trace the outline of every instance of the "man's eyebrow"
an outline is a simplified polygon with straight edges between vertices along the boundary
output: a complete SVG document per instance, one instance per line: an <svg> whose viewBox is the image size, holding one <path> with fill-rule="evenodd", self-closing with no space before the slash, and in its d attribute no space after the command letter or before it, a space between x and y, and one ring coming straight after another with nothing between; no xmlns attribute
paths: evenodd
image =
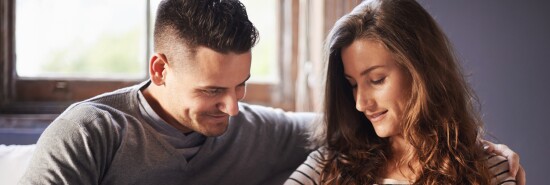
<svg viewBox="0 0 550 185"><path fill-rule="evenodd" d="M385 67L385 65L374 65L376 66L372 66L361 72L359 76L363 76L366 75L372 71L378 68ZM350 75L346 74L344 74L346 78L351 79L353 79Z"/></svg>
<svg viewBox="0 0 550 185"><path fill-rule="evenodd" d="M228 89L228 87L212 86L204 86L200 88L207 89ZM245 80L236 86L244 86L249 79L250 79L251 75L249 74Z"/></svg>

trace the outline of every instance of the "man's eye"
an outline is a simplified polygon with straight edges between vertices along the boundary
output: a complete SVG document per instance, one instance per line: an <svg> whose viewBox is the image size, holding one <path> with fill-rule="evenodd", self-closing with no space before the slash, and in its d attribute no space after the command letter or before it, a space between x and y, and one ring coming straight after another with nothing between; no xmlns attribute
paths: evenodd
<svg viewBox="0 0 550 185"><path fill-rule="evenodd" d="M220 89L207 89L203 90L203 93L207 95L208 96L214 96L220 93L221 93L222 90Z"/></svg>

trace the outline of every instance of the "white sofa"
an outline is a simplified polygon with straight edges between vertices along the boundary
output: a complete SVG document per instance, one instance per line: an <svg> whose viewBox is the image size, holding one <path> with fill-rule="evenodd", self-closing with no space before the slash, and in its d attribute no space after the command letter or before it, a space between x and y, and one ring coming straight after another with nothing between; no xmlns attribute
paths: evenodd
<svg viewBox="0 0 550 185"><path fill-rule="evenodd" d="M29 163L35 149L35 144L29 145L5 145L1 144L0 147L0 184L5 185L15 185L19 180L25 171Z"/></svg>

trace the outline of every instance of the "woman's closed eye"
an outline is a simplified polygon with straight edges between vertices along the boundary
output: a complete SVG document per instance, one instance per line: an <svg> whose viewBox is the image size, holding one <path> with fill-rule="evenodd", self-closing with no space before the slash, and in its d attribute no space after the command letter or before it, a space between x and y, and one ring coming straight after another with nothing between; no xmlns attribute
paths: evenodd
<svg viewBox="0 0 550 185"><path fill-rule="evenodd" d="M380 78L376 80L371 80L371 83L375 85L378 85L383 84L386 78L387 77L384 77Z"/></svg>

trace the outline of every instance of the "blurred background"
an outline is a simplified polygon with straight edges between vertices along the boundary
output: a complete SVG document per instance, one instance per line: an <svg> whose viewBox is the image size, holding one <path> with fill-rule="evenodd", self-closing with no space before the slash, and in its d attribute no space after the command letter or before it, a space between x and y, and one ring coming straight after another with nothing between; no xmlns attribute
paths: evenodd
<svg viewBox="0 0 550 185"><path fill-rule="evenodd" d="M70 104L108 91L138 83L147 79L147 63L152 53L152 29L158 0L1 0L0 8L0 144L33 144L47 125L64 109ZM527 183L532 184L543 184L546 171L545 167L550 166L550 142L545 133L550 131L550 125L547 117L550 113L550 61L547 56L550 51L550 1L475 0L455 1L418 0L441 26L453 44L472 86L481 100L483 117L489 140L507 145L521 155L521 163L527 172ZM335 21L358 4L358 0L243 0L251 20L260 31L260 42L253 48L252 77L248 85L246 102L271 106L291 111L315 111L320 103L320 76L323 55L322 48L324 39Z"/></svg>
<svg viewBox="0 0 550 185"><path fill-rule="evenodd" d="M515 1L511 0L463 1L451 1L421 0L420 2L432 15L440 25L452 42L473 87L480 99L482 106L482 113L486 130L490 136L485 137L495 142L506 144L520 155L522 164L526 171L528 184L545 184L545 178L548 174L547 168L550 164L550 139L546 137L550 129L550 122L548 118L550 114L550 58L547 56L550 50L550 10L550 1Z"/></svg>

